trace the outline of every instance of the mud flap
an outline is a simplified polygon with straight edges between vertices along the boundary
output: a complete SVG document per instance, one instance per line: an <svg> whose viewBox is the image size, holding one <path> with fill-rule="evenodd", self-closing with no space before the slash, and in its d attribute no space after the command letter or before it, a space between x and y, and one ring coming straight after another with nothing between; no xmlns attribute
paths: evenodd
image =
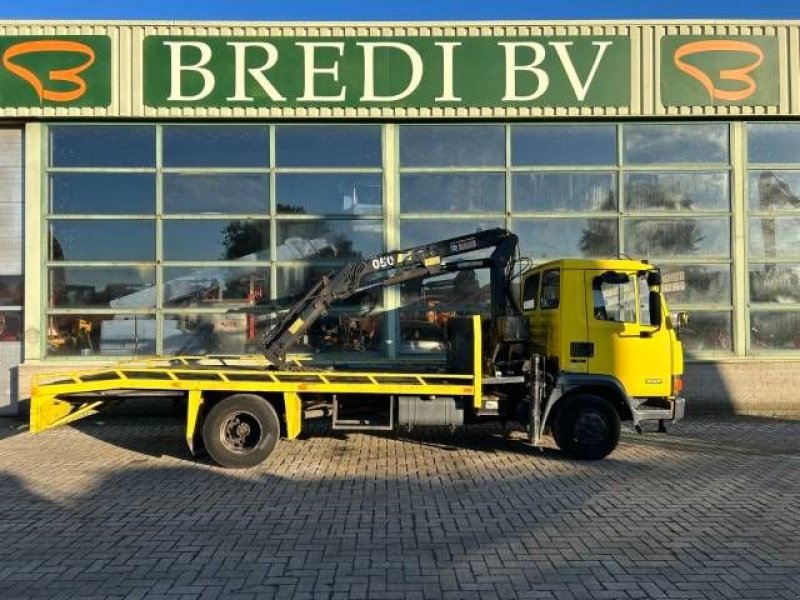
<svg viewBox="0 0 800 600"><path fill-rule="evenodd" d="M302 404L299 395L293 392L286 392L284 395L285 419L286 423L286 434L287 439L293 439L297 438L301 431L302 425Z"/></svg>
<svg viewBox="0 0 800 600"><path fill-rule="evenodd" d="M204 402L201 390L189 390L188 394L187 411L186 436L186 441L192 455L196 455L202 445L201 433L202 425L200 417Z"/></svg>

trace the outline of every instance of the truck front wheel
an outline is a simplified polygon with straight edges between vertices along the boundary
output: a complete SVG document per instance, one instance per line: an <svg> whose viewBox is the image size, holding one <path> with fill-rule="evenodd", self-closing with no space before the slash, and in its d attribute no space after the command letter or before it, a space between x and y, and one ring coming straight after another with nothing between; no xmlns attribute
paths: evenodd
<svg viewBox="0 0 800 600"><path fill-rule="evenodd" d="M264 461L271 453L277 444L280 434L280 422L274 407L263 397L253 394L234 394L223 399L210 410L203 425L203 438L206 449L213 460L223 467L232 468L247 468L255 466Z"/></svg>
<svg viewBox="0 0 800 600"><path fill-rule="evenodd" d="M610 403L601 397L589 394L580 394L564 400L565 403L557 413L553 429L554 438L558 447L573 457L584 460L595 460L603 458L612 452L617 446L620 436L620 421L618 413Z"/></svg>

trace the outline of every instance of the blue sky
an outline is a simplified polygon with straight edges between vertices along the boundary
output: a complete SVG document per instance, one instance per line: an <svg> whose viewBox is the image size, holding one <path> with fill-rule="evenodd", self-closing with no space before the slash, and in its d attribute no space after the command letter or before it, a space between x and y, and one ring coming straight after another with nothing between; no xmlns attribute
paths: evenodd
<svg viewBox="0 0 800 600"><path fill-rule="evenodd" d="M663 18L800 19L800 0L641 0L633 2L624 0L294 0L25 0L19 1L3 0L0 6L0 19L128 19L181 20L456 20L610 19Z"/></svg>

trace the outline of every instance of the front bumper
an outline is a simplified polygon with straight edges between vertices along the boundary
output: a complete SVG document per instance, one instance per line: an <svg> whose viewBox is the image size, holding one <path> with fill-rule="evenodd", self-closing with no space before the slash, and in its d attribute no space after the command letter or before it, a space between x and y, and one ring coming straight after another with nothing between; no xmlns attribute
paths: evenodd
<svg viewBox="0 0 800 600"><path fill-rule="evenodd" d="M637 408L632 411L634 426L638 427L642 422L649 421L671 421L674 423L684 418L685 414L686 401L685 398L679 396L672 401L672 405L668 408L659 408L645 407Z"/></svg>

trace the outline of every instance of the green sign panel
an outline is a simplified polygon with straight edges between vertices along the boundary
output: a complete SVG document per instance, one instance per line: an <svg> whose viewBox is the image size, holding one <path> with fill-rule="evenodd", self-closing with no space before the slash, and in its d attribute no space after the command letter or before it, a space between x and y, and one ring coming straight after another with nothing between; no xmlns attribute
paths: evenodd
<svg viewBox="0 0 800 600"><path fill-rule="evenodd" d="M144 101L150 107L190 106L197 107L532 107L627 106L630 102L630 40L625 36L534 37L530 38L470 37L453 38L415 37L367 38L327 38L183 37L151 36L144 39Z"/></svg>
<svg viewBox="0 0 800 600"><path fill-rule="evenodd" d="M52 106L78 107L89 106L95 107L108 106L111 100L111 47L109 36L0 36L0 107L29 107Z"/></svg>
<svg viewBox="0 0 800 600"><path fill-rule="evenodd" d="M777 38L769 36L665 36L661 42L661 101L666 106L740 105L763 106L779 104L779 75Z"/></svg>

